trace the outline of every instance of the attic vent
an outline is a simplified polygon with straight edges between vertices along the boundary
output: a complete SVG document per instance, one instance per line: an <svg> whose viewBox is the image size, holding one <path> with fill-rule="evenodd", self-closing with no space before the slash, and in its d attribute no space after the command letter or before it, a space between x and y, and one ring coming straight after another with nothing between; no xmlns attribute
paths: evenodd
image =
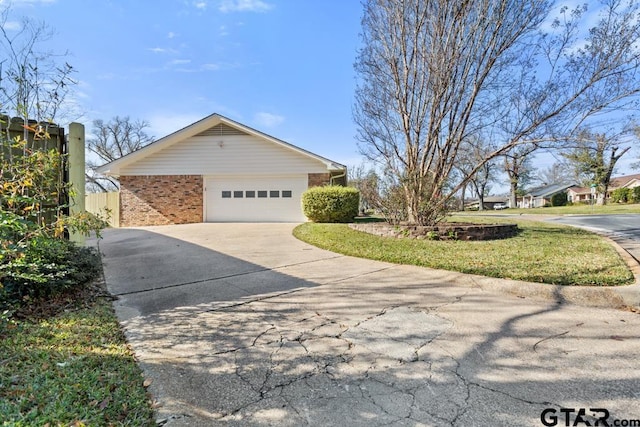
<svg viewBox="0 0 640 427"><path fill-rule="evenodd" d="M235 128L222 123L217 125L196 135L197 136L221 136L242 135L248 135L247 133Z"/></svg>

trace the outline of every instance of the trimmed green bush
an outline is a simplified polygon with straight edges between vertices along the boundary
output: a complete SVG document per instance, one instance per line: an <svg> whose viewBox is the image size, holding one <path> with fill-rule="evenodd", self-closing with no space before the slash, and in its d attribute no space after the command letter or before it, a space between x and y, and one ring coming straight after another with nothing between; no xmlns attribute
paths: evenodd
<svg viewBox="0 0 640 427"><path fill-rule="evenodd" d="M640 203L640 185L639 187L635 187L631 189L631 202L634 203Z"/></svg>
<svg viewBox="0 0 640 427"><path fill-rule="evenodd" d="M302 196L302 202L303 212L312 222L327 223L345 223L352 222L358 213L359 203L359 191L353 187L331 186L313 187L304 192Z"/></svg>
<svg viewBox="0 0 640 427"><path fill-rule="evenodd" d="M551 198L551 206L555 207L559 206L563 206L567 205L568 197L566 192L558 192L560 193L553 194Z"/></svg>

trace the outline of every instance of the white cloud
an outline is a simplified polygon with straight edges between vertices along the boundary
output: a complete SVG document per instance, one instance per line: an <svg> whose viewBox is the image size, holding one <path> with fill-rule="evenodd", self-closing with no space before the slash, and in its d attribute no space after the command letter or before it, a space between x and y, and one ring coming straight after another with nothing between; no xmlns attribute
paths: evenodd
<svg viewBox="0 0 640 427"><path fill-rule="evenodd" d="M192 66L188 67L180 67L172 69L175 71L187 73L210 72L214 72L226 69L231 69L240 67L240 65L231 63L206 63ZM190 60L174 60L167 65L174 66L187 65L193 62Z"/></svg>
<svg viewBox="0 0 640 427"><path fill-rule="evenodd" d="M203 64L201 67L203 71L217 71L221 69L222 67L222 65L217 63L206 63L208 64Z"/></svg>
<svg viewBox="0 0 640 427"><path fill-rule="evenodd" d="M176 59L169 62L169 65L181 65L190 64L192 61L189 59Z"/></svg>
<svg viewBox="0 0 640 427"><path fill-rule="evenodd" d="M154 53L159 54L176 54L180 53L177 50L170 48L154 47L152 48L148 48L147 50Z"/></svg>
<svg viewBox="0 0 640 427"><path fill-rule="evenodd" d="M214 63L206 63L201 65L201 71L209 71L228 70L233 69L242 68L242 64L235 62L236 63L224 62L218 62Z"/></svg>
<svg viewBox="0 0 640 427"><path fill-rule="evenodd" d="M19 22L15 21L6 21L3 25L3 29L7 31L16 31L21 29L23 25Z"/></svg>
<svg viewBox="0 0 640 427"><path fill-rule="evenodd" d="M57 0L12 0L8 1L4 0L0 0L0 6L7 4L11 6L35 6L40 5L51 4L56 3Z"/></svg>
<svg viewBox="0 0 640 427"><path fill-rule="evenodd" d="M269 128L277 126L284 122L285 118L282 116L270 113L264 112L259 112L254 116L254 120L258 125Z"/></svg>
<svg viewBox="0 0 640 427"><path fill-rule="evenodd" d="M203 10L207 8L207 3L204 1L198 1L200 2L195 2L194 5L197 9Z"/></svg>
<svg viewBox="0 0 640 427"><path fill-rule="evenodd" d="M274 6L262 0L222 0L218 8L220 12L226 13L233 12L265 12L273 8Z"/></svg>
<svg viewBox="0 0 640 427"><path fill-rule="evenodd" d="M177 34L173 32L169 32L167 35L167 38L172 39L176 37L177 35Z"/></svg>
<svg viewBox="0 0 640 427"><path fill-rule="evenodd" d="M112 72L109 72L97 75L96 74L96 79L101 80L114 80L118 78L118 77L119 76Z"/></svg>

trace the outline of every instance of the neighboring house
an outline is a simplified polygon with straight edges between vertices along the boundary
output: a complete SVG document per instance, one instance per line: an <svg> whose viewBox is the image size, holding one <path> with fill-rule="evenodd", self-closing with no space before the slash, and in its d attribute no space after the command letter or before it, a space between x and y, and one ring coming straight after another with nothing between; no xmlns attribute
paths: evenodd
<svg viewBox="0 0 640 427"><path fill-rule="evenodd" d="M572 186L567 191L567 198L568 202L577 203L587 203L591 201L592 197L591 188L584 187Z"/></svg>
<svg viewBox="0 0 640 427"><path fill-rule="evenodd" d="M609 192L619 188L634 188L640 186L640 174L636 174L632 175L629 175L611 178L609 185Z"/></svg>
<svg viewBox="0 0 640 427"><path fill-rule="evenodd" d="M632 188L640 186L640 174L636 174L634 175L629 175L611 178L606 196L606 200L610 198L613 191L620 188ZM587 203L591 201L593 197L591 192L591 188L573 186L567 190L568 197L568 201L575 203Z"/></svg>
<svg viewBox="0 0 640 427"><path fill-rule="evenodd" d="M556 194L566 192L570 188L575 186L572 184L554 184L552 185L548 185L536 188L529 191L523 196L520 207L525 208L536 208L551 205L551 198Z"/></svg>
<svg viewBox="0 0 640 427"><path fill-rule="evenodd" d="M329 184L346 184L346 166L312 153L217 114L213 114L147 146L99 168L97 172L120 177L120 226L136 226L212 222L254 221L259 222L302 222L306 220L301 207L301 194L310 187Z"/></svg>

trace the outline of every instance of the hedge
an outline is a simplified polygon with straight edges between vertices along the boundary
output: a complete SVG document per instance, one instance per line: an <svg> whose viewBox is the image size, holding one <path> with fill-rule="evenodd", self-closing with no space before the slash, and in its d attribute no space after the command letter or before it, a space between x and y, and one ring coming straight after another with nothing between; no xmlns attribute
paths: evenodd
<svg viewBox="0 0 640 427"><path fill-rule="evenodd" d="M551 200L551 206L555 207L562 206L566 206L568 201L568 196L566 192L560 192L552 195Z"/></svg>
<svg viewBox="0 0 640 427"><path fill-rule="evenodd" d="M331 186L325 186L323 187L313 187L303 193L302 198L302 202L303 212L308 219L314 222L324 222L333 223L340 222L345 223L352 222L355 216L357 216L359 207L359 191L353 187Z"/></svg>

